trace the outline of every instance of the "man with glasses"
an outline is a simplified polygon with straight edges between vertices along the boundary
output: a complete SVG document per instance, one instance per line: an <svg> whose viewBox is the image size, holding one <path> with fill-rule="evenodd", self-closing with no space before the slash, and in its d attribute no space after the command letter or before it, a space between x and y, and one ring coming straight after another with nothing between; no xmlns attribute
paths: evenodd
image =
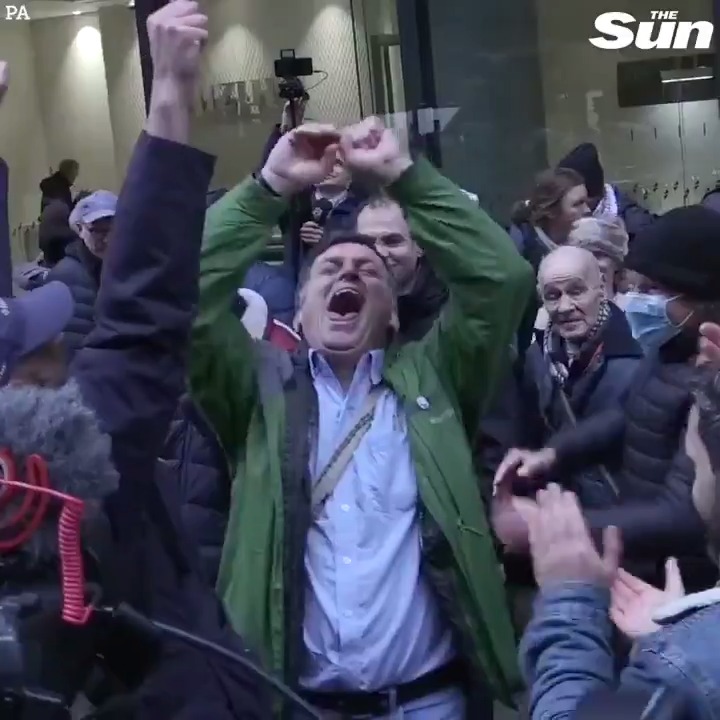
<svg viewBox="0 0 720 720"><path fill-rule="evenodd" d="M117 203L117 196L107 190L99 190L79 200L69 217L69 226L79 237L67 246L64 258L48 273L47 281L57 280L68 286L75 302L73 317L64 334L65 345L70 360L82 345L86 336L94 326L94 311L97 294L99 289L103 258L107 250Z"/></svg>

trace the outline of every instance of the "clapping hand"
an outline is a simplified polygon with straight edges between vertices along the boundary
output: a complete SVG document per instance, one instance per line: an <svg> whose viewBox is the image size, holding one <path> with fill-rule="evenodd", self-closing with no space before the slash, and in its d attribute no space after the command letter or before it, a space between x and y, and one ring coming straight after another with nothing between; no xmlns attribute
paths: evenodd
<svg viewBox="0 0 720 720"><path fill-rule="evenodd" d="M621 552L620 536L617 528L606 528L604 535L604 552L602 557L595 548L576 497L573 493L563 492L559 486L552 484L545 490L540 490L537 495L538 512L529 517L530 545L536 581L541 588L568 582L580 582L607 587L611 587L617 575Z"/></svg>
<svg viewBox="0 0 720 720"><path fill-rule="evenodd" d="M385 185L393 183L412 165L412 161L401 149L395 134L387 128L379 118L371 117L358 124L345 129L342 134L340 147L346 165L353 175L368 178Z"/></svg>
<svg viewBox="0 0 720 720"><path fill-rule="evenodd" d="M320 182L329 175L336 161L340 136L339 132L331 125L307 124L284 135L273 148L262 171L262 176L274 191L285 196L290 196Z"/></svg>
<svg viewBox="0 0 720 720"><path fill-rule="evenodd" d="M629 638L634 640L657 630L659 626L652 619L656 611L666 604L684 597L685 591L677 561L671 557L666 563L666 582L664 590L659 589L620 569L612 587L612 598L610 615L617 628Z"/></svg>

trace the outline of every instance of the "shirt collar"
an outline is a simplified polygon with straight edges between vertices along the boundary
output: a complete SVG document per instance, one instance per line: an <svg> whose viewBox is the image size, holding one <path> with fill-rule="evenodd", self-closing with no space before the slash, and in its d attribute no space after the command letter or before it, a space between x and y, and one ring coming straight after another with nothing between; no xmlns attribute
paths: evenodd
<svg viewBox="0 0 720 720"><path fill-rule="evenodd" d="M372 385L378 385L382 380L382 374L384 365L385 351L381 349L377 349L369 352L361 357L356 370L356 374L359 372L369 372ZM310 371L314 381L320 374L325 373L334 374L327 362L317 350L309 349L309 357Z"/></svg>

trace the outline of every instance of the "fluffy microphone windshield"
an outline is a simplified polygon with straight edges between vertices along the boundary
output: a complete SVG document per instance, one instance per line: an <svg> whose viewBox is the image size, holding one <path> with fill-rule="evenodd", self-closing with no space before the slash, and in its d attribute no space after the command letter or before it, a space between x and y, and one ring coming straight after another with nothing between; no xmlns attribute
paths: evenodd
<svg viewBox="0 0 720 720"><path fill-rule="evenodd" d="M0 449L7 449L14 457L18 472L17 480L25 481L25 459L36 453L47 462L50 485L55 490L86 500L98 500L115 491L118 485L118 475L111 461L111 439L101 431L95 413L83 403L78 385L71 381L58 390L31 386L6 386L0 390Z"/></svg>

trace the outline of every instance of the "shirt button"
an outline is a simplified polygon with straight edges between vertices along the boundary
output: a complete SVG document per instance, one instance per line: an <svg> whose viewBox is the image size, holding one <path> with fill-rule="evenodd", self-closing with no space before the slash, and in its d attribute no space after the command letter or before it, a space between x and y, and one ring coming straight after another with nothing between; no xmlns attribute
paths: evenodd
<svg viewBox="0 0 720 720"><path fill-rule="evenodd" d="M352 611L348 611L350 610L343 612L345 618L351 618L353 615Z"/></svg>
<svg viewBox="0 0 720 720"><path fill-rule="evenodd" d="M347 504L342 504L341 506L341 510L345 512L349 512L350 508L351 507Z"/></svg>
<svg viewBox="0 0 720 720"><path fill-rule="evenodd" d="M342 558L342 562L346 565L347 565L351 564L351 559L348 557L346 556Z"/></svg>
<svg viewBox="0 0 720 720"><path fill-rule="evenodd" d="M421 410L427 410L430 406L430 404L427 398L423 396L419 396L416 400L416 402L418 406Z"/></svg>

